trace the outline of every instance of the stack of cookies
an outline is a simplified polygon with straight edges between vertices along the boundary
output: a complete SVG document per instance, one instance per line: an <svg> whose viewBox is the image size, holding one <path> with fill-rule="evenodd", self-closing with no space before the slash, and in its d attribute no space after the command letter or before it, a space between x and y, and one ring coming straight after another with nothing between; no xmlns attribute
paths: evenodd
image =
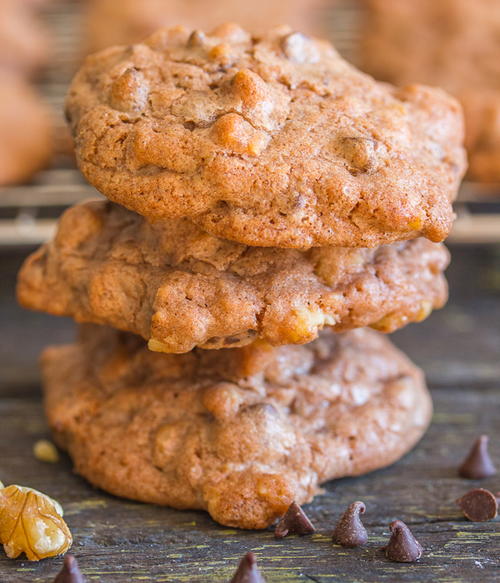
<svg viewBox="0 0 500 583"><path fill-rule="evenodd" d="M42 357L47 415L57 443L70 452L78 472L92 483L117 495L179 508L205 509L219 523L245 528L265 528L293 502L306 503L319 491L319 484L335 477L358 475L394 462L417 442L429 423L432 406L421 372L383 336L369 327L386 332L423 318L447 300L444 275L449 255L441 243L453 223L452 203L465 168L460 106L442 91L415 85L399 89L375 81L344 62L331 45L281 27L256 38L235 25L222 25L209 34L180 28L159 31L141 44L112 48L88 58L72 85L66 105L80 166L87 179L110 200L81 203L63 214L56 237L29 258L20 272L18 295L23 306L70 317L82 324L76 344L47 349Z"/></svg>

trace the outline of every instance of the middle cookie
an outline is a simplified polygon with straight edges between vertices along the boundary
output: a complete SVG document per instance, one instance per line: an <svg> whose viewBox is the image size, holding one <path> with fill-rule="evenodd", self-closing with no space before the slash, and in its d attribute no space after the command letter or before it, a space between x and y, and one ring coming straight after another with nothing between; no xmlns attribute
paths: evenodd
<svg viewBox="0 0 500 583"><path fill-rule="evenodd" d="M72 317L79 322L92 322L139 334L149 341L149 348L156 351L178 353L188 352L196 346L208 349L243 346L260 337L273 345L298 344L313 341L325 325L339 332L367 325L388 333L410 322L423 320L434 308L442 307L447 298L447 285L443 273L449 261L448 252L443 245L420 239L370 249L333 247L316 248L305 251L275 248L250 247L211 236L186 219L177 219L151 224L137 214L109 202L91 201L77 205L63 214L55 238L28 258L19 275L18 299L24 307Z"/></svg>

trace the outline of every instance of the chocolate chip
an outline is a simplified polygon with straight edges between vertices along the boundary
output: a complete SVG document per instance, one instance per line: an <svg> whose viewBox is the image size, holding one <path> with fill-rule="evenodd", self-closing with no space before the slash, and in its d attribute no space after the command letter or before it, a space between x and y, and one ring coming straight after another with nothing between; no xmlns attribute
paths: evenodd
<svg viewBox="0 0 500 583"><path fill-rule="evenodd" d="M258 569L254 553L248 552L241 560L238 568L230 582L231 583L265 583L265 580Z"/></svg>
<svg viewBox="0 0 500 583"><path fill-rule="evenodd" d="M277 525L274 533L276 538L283 538L290 534L307 535L315 532L315 528L300 506L294 502L292 502L284 516L280 520Z"/></svg>
<svg viewBox="0 0 500 583"><path fill-rule="evenodd" d="M197 47L204 46L206 42L206 37L204 33L202 31L198 30L194 30L189 37L187 42L187 46L190 47Z"/></svg>
<svg viewBox="0 0 500 583"><path fill-rule="evenodd" d="M498 497L487 489L477 488L471 490L456 501L462 510L465 517L469 520L475 522L482 522L495 519L498 513Z"/></svg>
<svg viewBox="0 0 500 583"><path fill-rule="evenodd" d="M395 562L413 562L418 560L422 556L423 550L419 542L416 540L411 531L405 523L399 520L395 520L390 524L391 536L389 543L385 548L385 554L388 559Z"/></svg>
<svg viewBox="0 0 500 583"><path fill-rule="evenodd" d="M52 583L84 583L85 579L78 566L76 558L72 555L66 555L64 559L63 565L61 570Z"/></svg>
<svg viewBox="0 0 500 583"><path fill-rule="evenodd" d="M488 443L489 439L487 435L481 435L474 443L470 451L458 470L460 476L467 479L481 479L492 476L496 474L496 469L488 453Z"/></svg>
<svg viewBox="0 0 500 583"><path fill-rule="evenodd" d="M347 547L354 547L366 544L368 537L367 532L360 518L360 514L364 514L366 510L365 504L359 501L351 503L338 522L333 533L332 538L334 543L340 545Z"/></svg>

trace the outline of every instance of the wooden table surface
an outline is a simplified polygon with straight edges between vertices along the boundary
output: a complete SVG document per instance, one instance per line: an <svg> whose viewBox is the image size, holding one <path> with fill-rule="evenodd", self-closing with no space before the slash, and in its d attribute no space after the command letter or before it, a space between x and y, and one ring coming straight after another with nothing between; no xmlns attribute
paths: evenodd
<svg viewBox="0 0 500 583"><path fill-rule="evenodd" d="M116 582L134 581L229 582L240 557L249 550L255 551L262 571L268 582L392 582L487 583L500 580L500 521L476 524L463 519L453 500L478 483L458 479L455 469L475 436L482 432L490 434L492 456L500 467L500 247L453 247L454 262L448 274L452 291L449 305L422 324L411 326L393 336L397 344L426 369L435 404L434 424L414 451L392 467L361 478L339 480L325 485L325 493L305 508L318 530L314 536L276 541L271 530L262 532L242 532L218 526L203 512L182 512L120 500L94 489L71 471L71 463L65 456L56 466L37 461L31 452L35 440L49 436L42 412L36 357L46 343L62 342L72 338L72 325L70 321L24 311L15 305L13 290L16 270L26 250L0 252L0 413L0 478L5 484L16 483L37 488L62 502L75 542L72 550L89 581ZM335 521L349 502L360 499L368 505L364 520L370 536L367 546L351 550L333 546L330 537ZM419 564L388 563L380 549L388 539L388 523L397 517L407 522L426 550ZM60 558L37 563L8 559L0 552L0 583L51 582L62 562ZM483 487L500 491L500 475L480 482Z"/></svg>

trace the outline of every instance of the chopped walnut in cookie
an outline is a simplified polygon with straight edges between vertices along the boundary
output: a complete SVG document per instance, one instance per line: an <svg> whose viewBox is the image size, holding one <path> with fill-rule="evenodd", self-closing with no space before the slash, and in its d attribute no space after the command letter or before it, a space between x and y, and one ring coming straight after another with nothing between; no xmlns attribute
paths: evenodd
<svg viewBox="0 0 500 583"><path fill-rule="evenodd" d="M141 43L112 48L89 57L73 81L65 107L75 140L75 153L81 171L102 194L153 221L188 218L213 235L250 246L304 249L333 246L370 248L423 236L438 243L448 235L453 219L452 205L466 164L463 146L463 117L458 103L440 90L415 85L400 89L376 81L345 62L329 42L312 38L285 26L255 36L234 24L225 24L207 33L182 27L160 30ZM298 197L301 207L290 213Z"/></svg>
<svg viewBox="0 0 500 583"><path fill-rule="evenodd" d="M0 543L3 544L6 555L13 559L24 553L30 562L67 553L73 542L71 533L63 518L63 510L59 503L46 495L34 489L15 485L5 487L0 483Z"/></svg>

